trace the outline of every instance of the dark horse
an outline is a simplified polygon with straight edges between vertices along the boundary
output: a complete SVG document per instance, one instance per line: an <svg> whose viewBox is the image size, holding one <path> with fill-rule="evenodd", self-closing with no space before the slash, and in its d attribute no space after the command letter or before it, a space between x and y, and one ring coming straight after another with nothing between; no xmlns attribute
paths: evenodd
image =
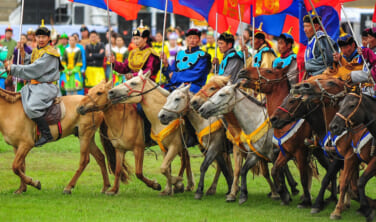
<svg viewBox="0 0 376 222"><path fill-rule="evenodd" d="M374 138L376 138L376 124L375 120L376 104L375 99L367 95L354 93L348 93L340 104L340 108L333 120L331 122L329 126L331 130L334 134L340 134L343 130L348 129L354 129L358 128L360 124L364 124L367 128ZM371 207L375 204L375 201L368 198L365 193L365 187L367 183L376 173L376 158L371 158L368 163L368 165L364 172L359 179L357 184L359 192L359 196L360 206L358 212L362 213L367 219L367 221L372 221L374 217L374 212Z"/></svg>

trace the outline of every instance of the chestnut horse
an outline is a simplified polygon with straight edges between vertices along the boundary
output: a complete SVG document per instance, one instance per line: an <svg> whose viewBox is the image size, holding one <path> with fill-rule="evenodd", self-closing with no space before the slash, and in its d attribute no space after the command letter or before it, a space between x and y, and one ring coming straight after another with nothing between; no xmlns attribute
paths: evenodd
<svg viewBox="0 0 376 222"><path fill-rule="evenodd" d="M242 166L242 160L247 156L239 150L244 148L243 144L235 138L240 138L241 132L241 128L234 115L230 113L225 115L225 119L228 124L227 129L227 135L231 135L232 141L234 146L233 150L234 162L234 178L232 188L230 193L227 197L227 201L236 201L236 195L239 189L238 185L239 181L240 170ZM195 94L191 100L191 104L194 109L197 110L219 90L227 84L230 78L219 76L213 76L207 83L199 92ZM266 161L261 160L259 166L263 175L267 181L271 189L272 198L279 198L279 195L276 193L274 185L270 178L268 166ZM290 185L292 188L292 190L296 190L295 186L297 185L290 173L287 164L285 170ZM239 146L243 146L242 148Z"/></svg>
<svg viewBox="0 0 376 222"><path fill-rule="evenodd" d="M302 202L297 207L311 207L311 196L310 191L312 172L310 161L310 156L312 152L316 156L320 163L325 169L329 169L329 161L325 158L320 150L313 150L308 148L304 141L312 136L312 131L310 125L305 121L298 119L286 125L279 129L275 127L274 132L274 138L281 151L272 169L272 175L276 184L277 189L282 197L282 201L287 204L289 200L289 195L285 185L284 180L281 180L280 172L281 166L285 165L290 158L295 158L297 162L304 194ZM267 109L269 116L277 109L285 97L289 94L290 85L287 77L288 67L281 69L257 68L251 67L241 71L239 77L247 80L243 85L243 87L251 88L266 95ZM318 213L324 206L323 195L321 199L317 199L313 207L313 212ZM336 177L331 177L332 186L332 194L330 199L336 200ZM324 189L326 189L327 184Z"/></svg>
<svg viewBox="0 0 376 222"><path fill-rule="evenodd" d="M108 159L110 168L115 175L114 185L110 190L106 191L106 194L111 195L117 194L119 189L119 181L121 177L123 182L127 182L129 171L124 157L127 151L131 151L134 152L136 176L149 187L156 190L161 190L160 184L143 176L143 165L145 145L143 130L143 119L138 115L134 106L129 104L120 104L112 105L108 97L108 92L112 87L112 80L107 83L104 80L97 85L89 90L88 94L83 98L77 110L82 116L89 112L103 111L104 116L104 120L108 128L103 137L108 137L114 147L115 147L116 153L111 150L107 151L113 155ZM112 148L112 146L110 145L104 148Z"/></svg>
<svg viewBox="0 0 376 222"><path fill-rule="evenodd" d="M35 122L28 118L24 112L21 101L21 94L0 89L0 115L7 118L0 119L0 130L6 143L14 147L15 157L12 167L15 174L20 177L21 182L19 187L14 193L27 192L27 184L41 190L41 185L40 181L32 178L25 174L26 166L25 159L30 150L34 147L36 136L36 126ZM70 182L64 189L64 193L70 194L72 189L76 184L78 179L89 162L91 153L100 167L103 179L103 185L102 192L105 192L110 186L104 155L97 146L94 139L95 133L103 121L103 114L96 112L89 116L81 116L75 111L83 96L75 96L63 96L61 99L65 106L66 112L65 116L61 121L62 133L61 137L65 137L73 134L77 134L80 141L80 160L79 167ZM51 125L50 129L55 141L59 136L57 125Z"/></svg>
<svg viewBox="0 0 376 222"><path fill-rule="evenodd" d="M151 124L152 137L159 145L164 154L164 159L160 169L162 174L166 177L167 181L165 189L161 193L161 195L173 195L174 191L171 186L181 187L182 183L182 177L173 177L171 174L171 163L176 156L176 155L180 155L185 162L188 184L185 190L192 191L194 187L194 183L190 165L189 155L187 155L188 150L184 147L182 139L183 130L181 125L182 123L178 120L167 126L163 125L158 118L158 113L166 102L169 93L150 79L150 71L144 75L141 69L138 76L134 77L126 82L111 89L108 93L109 98L114 104L121 103L132 103L130 104L140 103L147 117Z"/></svg>

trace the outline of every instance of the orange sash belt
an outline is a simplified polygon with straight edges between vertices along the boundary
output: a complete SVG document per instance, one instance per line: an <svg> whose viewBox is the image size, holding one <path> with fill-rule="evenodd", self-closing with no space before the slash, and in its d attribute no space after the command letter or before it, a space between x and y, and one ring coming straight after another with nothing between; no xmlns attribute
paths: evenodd
<svg viewBox="0 0 376 222"><path fill-rule="evenodd" d="M35 84L46 83L52 84L54 82L40 82L36 80L31 80L30 84L34 84L33 85Z"/></svg>

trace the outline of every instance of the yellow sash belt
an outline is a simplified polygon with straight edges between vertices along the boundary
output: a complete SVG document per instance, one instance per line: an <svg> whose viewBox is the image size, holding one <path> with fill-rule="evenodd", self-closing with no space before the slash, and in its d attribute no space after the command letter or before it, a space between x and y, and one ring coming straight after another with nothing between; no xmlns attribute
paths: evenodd
<svg viewBox="0 0 376 222"><path fill-rule="evenodd" d="M196 133L196 134L198 138L199 143L203 146L203 137L218 130L222 127L222 123L221 120L218 120L214 122L213 123L206 127L198 133Z"/></svg>
<svg viewBox="0 0 376 222"><path fill-rule="evenodd" d="M177 119L173 121L167 126L157 134L154 134L151 130L151 138L155 141L156 141L160 148L163 152L167 152L167 151L163 145L162 141L169 135L177 129L180 125L180 121L181 120Z"/></svg>
<svg viewBox="0 0 376 222"><path fill-rule="evenodd" d="M242 130L240 138L241 142L246 143L247 143L251 150L257 155L262 158L268 161L271 161L267 157L258 152L252 144L253 143L257 142L260 139L268 132L269 128L269 118L263 122L256 130L251 133L247 135Z"/></svg>

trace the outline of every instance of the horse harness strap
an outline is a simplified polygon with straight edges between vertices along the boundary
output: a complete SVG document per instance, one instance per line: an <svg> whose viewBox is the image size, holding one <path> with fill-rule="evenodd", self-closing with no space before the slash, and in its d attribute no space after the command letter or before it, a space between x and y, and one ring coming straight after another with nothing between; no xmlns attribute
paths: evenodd
<svg viewBox="0 0 376 222"><path fill-rule="evenodd" d="M167 126L157 134L155 134L152 130L150 135L153 140L156 141L160 148L163 152L167 152L167 151L163 145L162 141L168 136L176 130L180 126L181 122L181 120L179 119L177 119L173 121Z"/></svg>
<svg viewBox="0 0 376 222"><path fill-rule="evenodd" d="M218 120L212 123L208 126L203 129L199 132L197 133L196 131L196 134L198 138L199 143L203 146L203 137L218 130L222 128L223 125L222 124L221 120Z"/></svg>
<svg viewBox="0 0 376 222"><path fill-rule="evenodd" d="M362 94L359 95L354 93L350 93L347 95L351 95L359 98L359 101L357 105L353 111L346 117L340 113L338 112L334 115L336 115L345 121L346 127L349 128L354 125L352 121L351 122L351 117L357 112L361 104L362 100Z"/></svg>
<svg viewBox="0 0 376 222"><path fill-rule="evenodd" d="M273 136L273 140L272 138L273 143L279 147L281 152L284 155L282 156L286 156L286 153L282 145L292 137L300 128L304 123L305 122L304 119L299 119L299 120L295 122L291 128L283 135L280 137L279 138L274 135Z"/></svg>
<svg viewBox="0 0 376 222"><path fill-rule="evenodd" d="M245 134L243 130L241 133L240 138L241 142L246 143L247 143L251 150L258 156L268 161L270 161L270 159L263 155L259 152L256 149L252 144L258 141L268 132L270 123L269 118L265 120L256 130L249 134Z"/></svg>

